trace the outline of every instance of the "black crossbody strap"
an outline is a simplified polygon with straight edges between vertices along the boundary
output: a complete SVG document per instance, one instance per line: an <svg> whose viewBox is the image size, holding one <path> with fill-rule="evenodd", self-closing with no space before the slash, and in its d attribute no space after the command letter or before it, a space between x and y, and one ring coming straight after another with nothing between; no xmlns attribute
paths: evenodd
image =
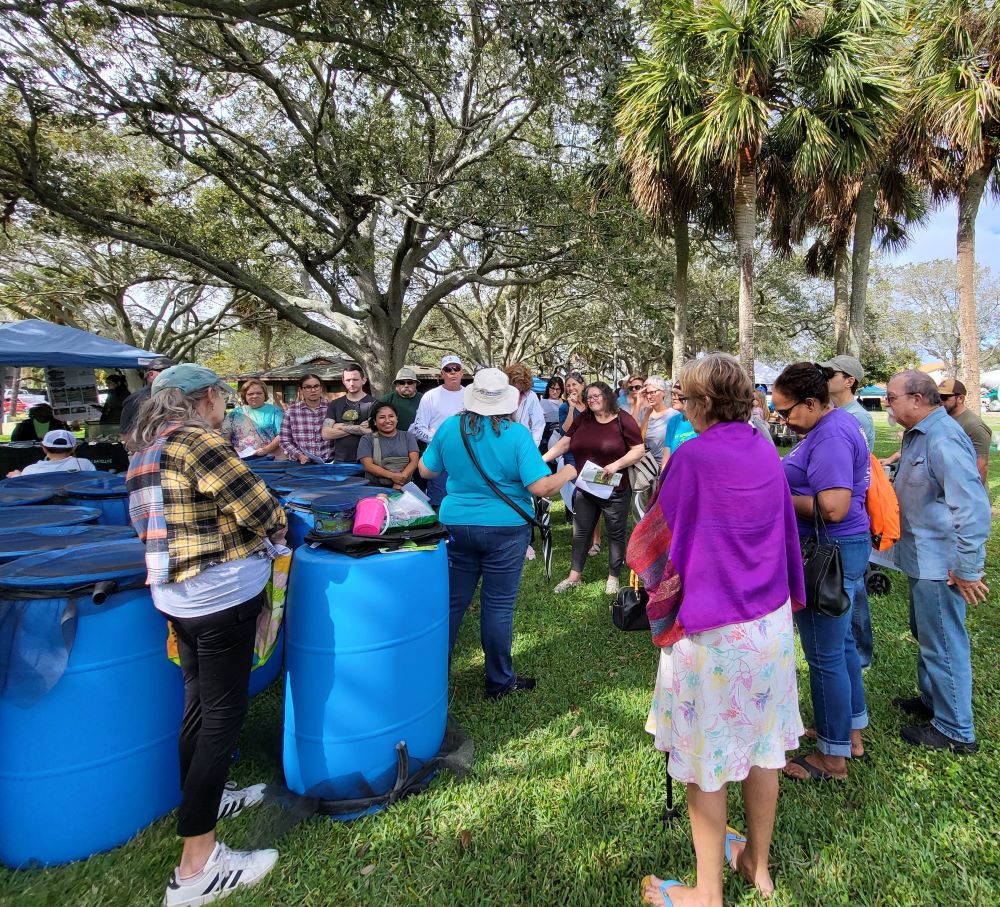
<svg viewBox="0 0 1000 907"><path fill-rule="evenodd" d="M463 414L460 418L460 433L467 452L473 464L484 480L495 494L529 524L541 529L545 528L529 515L497 486L495 482L485 473L474 453L467 431L467 414Z"/></svg>

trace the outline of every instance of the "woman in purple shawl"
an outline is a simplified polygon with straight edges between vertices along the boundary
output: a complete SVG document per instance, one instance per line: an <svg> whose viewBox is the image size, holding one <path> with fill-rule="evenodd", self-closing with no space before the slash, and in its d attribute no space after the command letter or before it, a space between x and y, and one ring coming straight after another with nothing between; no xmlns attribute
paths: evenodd
<svg viewBox="0 0 1000 907"><path fill-rule="evenodd" d="M716 352L684 367L680 380L687 416L699 435L670 456L657 502L636 528L628 547L628 563L640 576L649 595L648 611L653 637L661 652L651 717L657 747L669 753L669 775L686 785L697 864L697 881L694 888L648 876L643 881L644 900L654 905L722 904L724 860L766 897L773 891L768 862L778 794L778 772L803 731L798 709L792 613L804 600L802 565L794 509L778 456L770 441L750 424L753 386L735 358ZM745 837L726 827L726 784L741 781L748 827Z"/></svg>

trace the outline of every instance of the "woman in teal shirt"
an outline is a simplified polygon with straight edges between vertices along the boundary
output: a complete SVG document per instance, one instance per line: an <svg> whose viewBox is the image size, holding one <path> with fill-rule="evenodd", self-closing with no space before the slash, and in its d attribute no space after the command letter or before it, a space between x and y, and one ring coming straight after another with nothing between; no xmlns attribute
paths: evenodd
<svg viewBox="0 0 1000 907"><path fill-rule="evenodd" d="M512 661L513 614L531 528L524 518L494 491L472 461L462 436L465 432L477 462L492 482L526 514L534 513L532 495L549 496L577 476L574 466L566 466L554 475L542 459L529 430L512 419L520 395L499 369L482 369L465 391L465 411L442 422L419 463L420 474L427 480L447 472L446 495L441 503L440 518L450 532L448 548L450 599L450 624L449 645L452 650L464 615L481 580L480 599L481 642L485 658L486 696L496 699L516 691L534 689L535 678L515 674Z"/></svg>
<svg viewBox="0 0 1000 907"><path fill-rule="evenodd" d="M680 417L671 419L667 425L664 438L664 450L661 471L665 468L670 455L683 443L697 437L697 433L685 414L686 399L680 387L675 385L671 392L671 406L680 413Z"/></svg>
<svg viewBox="0 0 1000 907"><path fill-rule="evenodd" d="M285 459L279 448L279 434L283 413L280 407L267 402L267 391L264 383L252 378L240 388L239 398L242 403L225 416L221 432L241 456L262 456L273 455L279 459Z"/></svg>

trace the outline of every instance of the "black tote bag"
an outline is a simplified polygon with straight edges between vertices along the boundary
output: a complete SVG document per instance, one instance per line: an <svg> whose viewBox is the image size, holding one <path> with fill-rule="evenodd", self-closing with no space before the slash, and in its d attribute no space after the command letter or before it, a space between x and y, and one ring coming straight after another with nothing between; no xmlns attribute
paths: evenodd
<svg viewBox="0 0 1000 907"><path fill-rule="evenodd" d="M852 605L844 584L844 572L840 548L831 541L819 507L818 498L814 497L813 535L802 540L802 551L807 607L814 612L833 618L841 617ZM826 540L821 540L821 530Z"/></svg>

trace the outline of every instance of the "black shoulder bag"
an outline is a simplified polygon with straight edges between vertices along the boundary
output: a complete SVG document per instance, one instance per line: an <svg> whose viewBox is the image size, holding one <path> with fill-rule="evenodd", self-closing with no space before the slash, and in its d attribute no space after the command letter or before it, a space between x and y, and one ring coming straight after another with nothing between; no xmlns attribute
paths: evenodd
<svg viewBox="0 0 1000 907"><path fill-rule="evenodd" d="M467 452L474 466L486 483L496 495L530 525L539 531L547 579L551 579L552 543L548 500L543 498L535 498L535 516L530 515L507 495L485 472L475 455L469 437L467 423L467 415L463 414L460 418L460 433Z"/></svg>
<svg viewBox="0 0 1000 907"><path fill-rule="evenodd" d="M813 535L801 541L807 607L814 612L833 618L839 617L848 611L851 605L850 597L844 586L844 572L840 548L831 541L819 507L818 497L813 497L814 514L813 519L814 528ZM827 538L825 542L820 539L820 529Z"/></svg>

